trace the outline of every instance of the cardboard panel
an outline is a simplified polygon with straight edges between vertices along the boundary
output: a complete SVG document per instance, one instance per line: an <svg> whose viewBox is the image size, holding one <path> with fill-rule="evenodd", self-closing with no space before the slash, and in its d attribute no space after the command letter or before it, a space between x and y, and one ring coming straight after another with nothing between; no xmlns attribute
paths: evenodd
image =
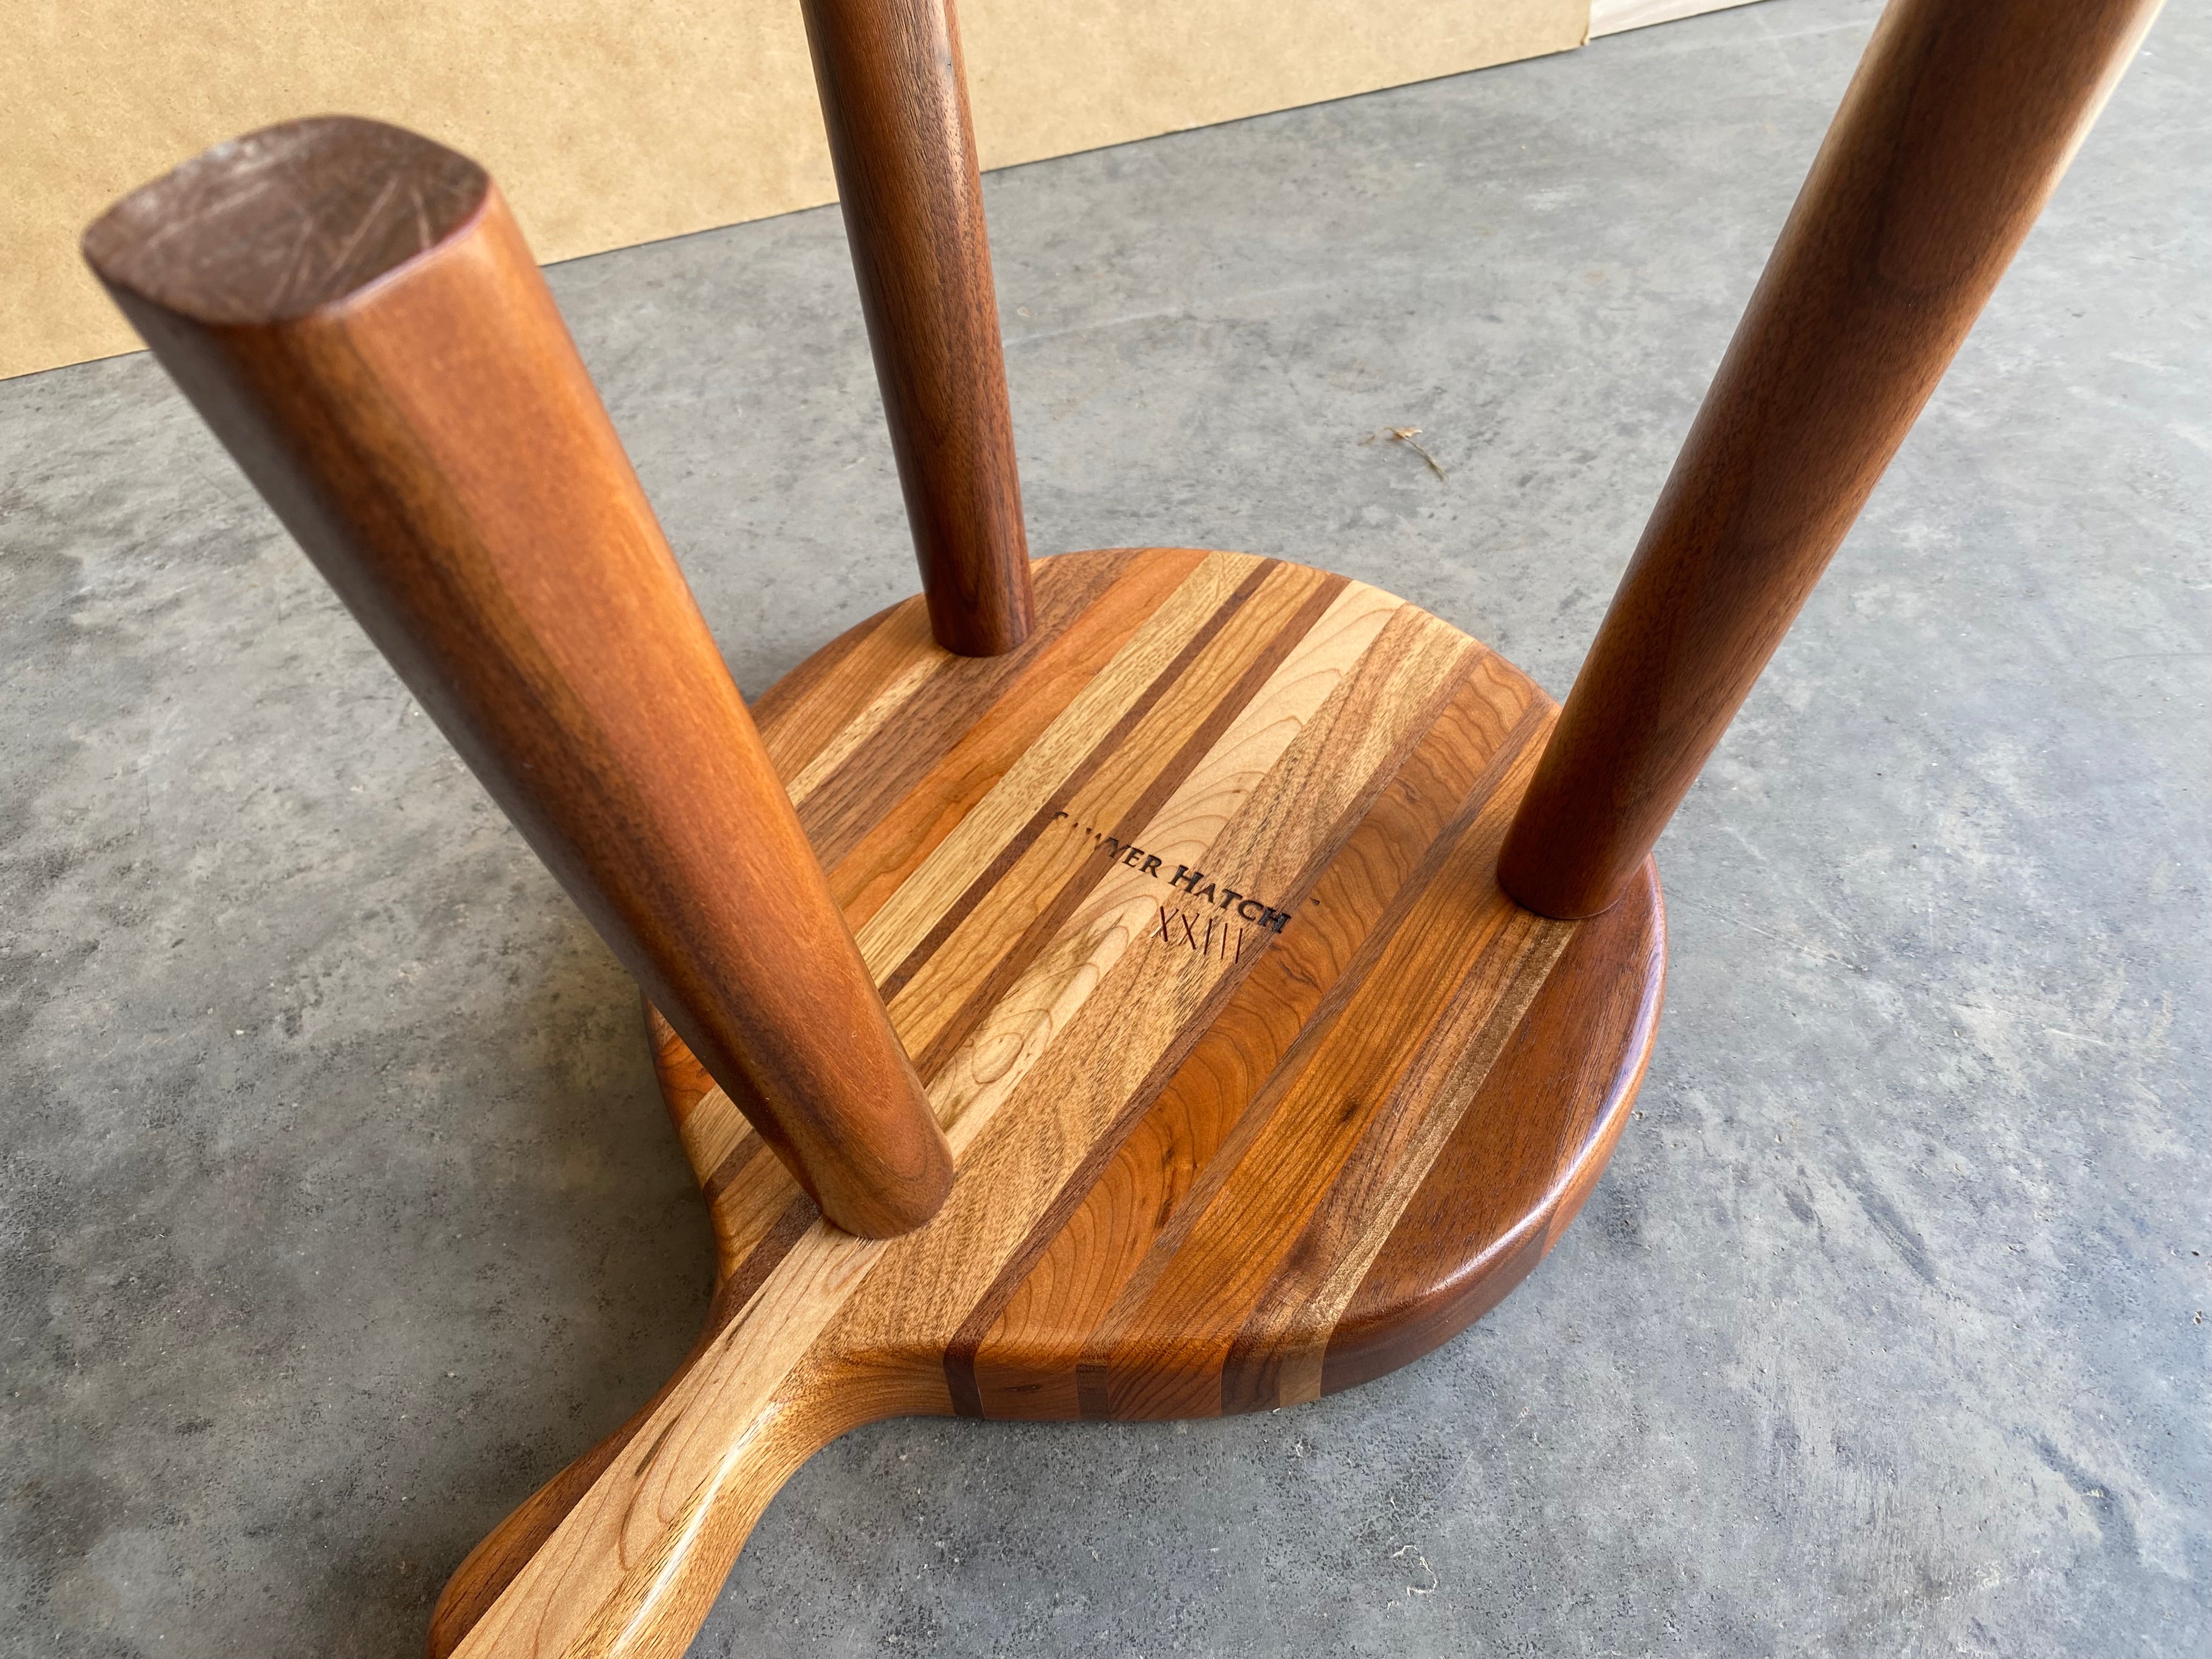
<svg viewBox="0 0 2212 1659"><path fill-rule="evenodd" d="M1753 3L1752 0L1591 0L1589 33L1592 39Z"/></svg>
<svg viewBox="0 0 2212 1659"><path fill-rule="evenodd" d="M137 340L82 266L75 246L82 227L121 193L221 139L291 116L336 112L370 115L416 129L478 159L500 179L541 259L558 259L817 204L835 196L794 0L8 0L6 100L0 114L0 377L135 349ZM967 0L960 13L984 166L1008 165L1577 46L1585 38L1587 0Z"/></svg>

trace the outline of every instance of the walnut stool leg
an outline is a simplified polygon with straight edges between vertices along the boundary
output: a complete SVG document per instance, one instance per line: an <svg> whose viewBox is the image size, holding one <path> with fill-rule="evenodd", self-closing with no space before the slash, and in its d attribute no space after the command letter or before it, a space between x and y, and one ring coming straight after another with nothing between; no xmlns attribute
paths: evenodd
<svg viewBox="0 0 2212 1659"><path fill-rule="evenodd" d="M698 1056L837 1225L875 1237L912 1230L935 1212L951 1184L951 1157L811 848L540 276L495 185L474 164L422 138L374 122L335 118L285 124L219 147L123 200L86 233L85 254L113 296L449 738Z"/></svg>
<svg viewBox="0 0 2212 1659"><path fill-rule="evenodd" d="M804 0L803 8L858 282L935 638L947 649L964 655L991 656L1015 649L1032 627L1031 586L988 238L957 27L950 0Z"/></svg>
<svg viewBox="0 0 2212 1659"><path fill-rule="evenodd" d="M1882 17L1700 410L1571 694L1502 855L1500 881L1526 907L1558 918L1587 917L1607 908L1632 879L1784 634L1972 324L2158 9L2158 0L1894 0Z"/></svg>

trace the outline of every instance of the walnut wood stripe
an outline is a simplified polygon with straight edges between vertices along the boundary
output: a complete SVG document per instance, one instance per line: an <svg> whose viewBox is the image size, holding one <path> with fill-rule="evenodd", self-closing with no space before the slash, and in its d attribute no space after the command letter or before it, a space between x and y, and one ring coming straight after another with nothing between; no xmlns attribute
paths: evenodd
<svg viewBox="0 0 2212 1659"><path fill-rule="evenodd" d="M1090 740L1079 755L1069 755L1073 769L1036 803L1026 821L1009 836L881 985L887 1000L903 991L1030 854L1043 829L1067 815L1066 802L1119 750L1131 732L1205 653L1276 569L1271 562L1252 566L1237 586L1195 629L1180 651L1124 706L1115 710L1114 722L1102 732L1086 732ZM1236 660L1245 641L1237 638L1225 654Z"/></svg>
<svg viewBox="0 0 2212 1659"><path fill-rule="evenodd" d="M773 722L774 737L763 725L763 744L787 787L799 777L824 746L881 696L884 689L927 657L930 639L927 616L900 605L862 622L793 671L752 704L757 724ZM786 690L795 681L803 683L797 690Z"/></svg>
<svg viewBox="0 0 2212 1659"><path fill-rule="evenodd" d="M1656 879L1648 865L1624 903L1581 925L1329 1335L1321 1387L1332 1393L1384 1374L1451 1338L1503 1298L1543 1255L1595 1182L1626 1121L1656 1035L1663 979L1664 929Z"/></svg>
<svg viewBox="0 0 2212 1659"><path fill-rule="evenodd" d="M1251 653L1278 648L1278 633L1316 586L1270 562L1254 568L1165 669L1088 748L1070 775L1046 799L884 985L908 1045L927 1044L965 1002L974 969L992 972L1009 949L1025 949L1034 941L1030 925L1081 872L1090 851L1061 836L1039 842L1043 830L1065 814L1082 820L1119 816L1176 761L1189 722L1204 717L1233 691ZM1164 760L1158 751L1164 737L1174 744Z"/></svg>
<svg viewBox="0 0 2212 1659"><path fill-rule="evenodd" d="M1042 813L1027 832L1032 840L1063 814L1112 822L1109 844L1127 848L1205 757L1343 588L1342 578L1328 578L1297 591L1286 582L1271 585L1290 592L1271 594L1265 582L1137 724L1124 750L1107 756L1104 763L1046 818ZM977 973L967 959L945 963L933 980L953 977L968 987L965 996L915 1057L918 1072L931 1079L1032 964L1115 862L1104 847L1080 849L1073 869L1040 906L1012 948L986 944L991 960ZM1156 769L1116 765L1121 753L1151 752L1146 726L1184 729L1201 705L1195 726ZM1206 672L1217 647L1221 659L1241 662L1240 672L1223 689ZM894 1002L894 1024L932 988L919 969L907 996ZM991 923L992 917L970 914L975 928L956 928L946 945L954 952ZM1003 884L1012 885L1024 865L1050 862L1024 859ZM1279 596L1287 617L1265 603ZM1145 845L1166 840L1154 833Z"/></svg>
<svg viewBox="0 0 2212 1659"><path fill-rule="evenodd" d="M1285 1255L1224 1355L1220 1374L1220 1409L1231 1413L1301 1402L1320 1397L1323 1353L1334 1325L1505 1042L1550 973L1574 928L1516 910L1493 936L1450 1006L1438 1017L1411 1066L1360 1130L1358 1139L1327 1184L1326 1194Z"/></svg>
<svg viewBox="0 0 2212 1659"><path fill-rule="evenodd" d="M880 817L884 799L906 796L963 736L981 713L1001 703L1036 660L1046 641L1074 630L1085 634L1083 612L1107 589L1127 559L1127 556L1092 561L1040 561L1033 585L1039 627L1016 649L989 657L962 657L939 648L927 672L895 708L871 722L838 763L828 769L801 804L800 817L824 866L837 865Z"/></svg>
<svg viewBox="0 0 2212 1659"><path fill-rule="evenodd" d="M973 662L980 672L969 684L1004 684L1002 658L967 659L935 647L926 611L901 605L877 614L852 628L787 674L752 704L755 719L774 726L775 737L763 741L794 797L809 793L831 769L822 765L826 751L842 738L841 759L866 737L875 723L861 724L887 691L918 669L927 678L962 672L958 665ZM1062 627L1087 591L1109 582L1127 563L1142 561L1146 550L1115 550L1087 559L1033 562L1034 580L1054 586L1061 594L1053 624ZM1041 586L1038 599L1048 599Z"/></svg>
<svg viewBox="0 0 2212 1659"><path fill-rule="evenodd" d="M830 870L830 885L854 928L862 927L997 786L1046 730L1121 652L1133 635L1194 569L1202 556L1186 552L1132 562L1073 626L1060 633L1040 629L1035 657L995 703L985 705L933 768L859 838Z"/></svg>
<svg viewBox="0 0 2212 1659"><path fill-rule="evenodd" d="M1131 945L1147 942L1162 875L1150 870L1117 865L1089 891L1034 969L1016 983L936 1081L932 1097L957 1148L965 1143L963 1121L978 1100L1001 1101ZM1146 844L1167 849L1167 855L1194 859L1246 789L1267 775L1302 723L1325 696L1328 680L1313 673L1316 659L1337 653L1347 667L1370 636L1318 628L1310 650L1294 653L1142 831ZM1279 880L1303 860L1303 852L1327 831L1330 820L1300 811L1285 814L1273 851L1287 861ZM1231 959L1226 950L1196 952L1208 964ZM1067 1042L1066 1051L1080 1054L1099 1039ZM1172 740L1173 728L1158 733L1162 742ZM1171 941L1162 941L1170 957L1176 954ZM1344 603L1361 603L1347 592Z"/></svg>
<svg viewBox="0 0 2212 1659"><path fill-rule="evenodd" d="M755 1137L738 1142L700 1185L709 1208L717 1248L717 1283L738 1277L748 1263L755 1262L758 1246L774 1232L787 1214L805 1197L795 1182L778 1179L764 1159L771 1152Z"/></svg>
<svg viewBox="0 0 2212 1659"><path fill-rule="evenodd" d="M1191 632L1204 626L1219 605L1262 562L1246 555L1208 554L1112 659L882 906L857 934L863 957L880 984L889 984L896 969L984 872L1095 745L1099 732L1111 727L1134 702L1150 692L1163 669L1186 648Z"/></svg>
<svg viewBox="0 0 2212 1659"><path fill-rule="evenodd" d="M1362 737L1380 732L1388 740L1371 770L1334 775L1356 780L1350 799L1338 802L1324 790L1313 794L1316 814L1336 809L1337 825L1284 886L1285 908L1301 911L1316 883L1462 679L1466 659L1480 652L1415 611L1390 602L1391 609L1346 617L1346 629L1367 628L1379 616L1378 637L1303 728L1274 769L1286 787L1297 789L1299 774L1318 772L1317 755L1345 752L1348 745L1330 742L1352 713L1386 708L1389 718L1358 723ZM975 1364L981 1345L1049 1246L1096 1195L1102 1173L1158 1096L1182 1068L1182 1054L1217 1025L1219 1007L1249 973L1282 957L1255 951L1249 962L1240 951L1233 959L1241 970L1217 988L1214 1007L1194 1024L1172 1066L1160 1066L1127 1104L1116 1126L1100 1138L989 1290L969 1313L945 1351L946 1379L956 1408L968 1414L983 1414ZM1226 825L1207 855L1227 867L1265 869L1267 862L1260 842L1269 826L1265 809ZM1050 1386L1050 1375L1036 1380L1007 1379L1004 1385L1016 1399ZM1270 809L1282 798L1265 787L1252 793ZM1054 1297L1054 1311L1065 1321L1071 1311L1064 1297ZM1162 938L1169 933L1170 908L1160 905ZM1079 1236L1096 1247L1095 1230L1086 1227Z"/></svg>
<svg viewBox="0 0 2212 1659"><path fill-rule="evenodd" d="M1500 789L1534 761L1526 729L1519 749L1486 769L1473 796L1389 908L1226 1141L1191 1195L1085 1349L1083 1370L1105 1377L1109 1415L1124 1418L1212 1415L1219 1409L1220 1372L1237 1332L1263 1291L1275 1257L1251 1249L1254 1237L1294 1240L1391 1083L1412 1061L1459 982L1455 960L1492 961L1492 940L1522 915L1486 879L1518 793ZM1332 1042L1340 1026L1352 1040Z"/></svg>
<svg viewBox="0 0 2212 1659"><path fill-rule="evenodd" d="M819 859L826 840L823 823L834 822L839 799L830 796L808 823L806 809L816 802L824 784L844 769L848 760L929 684L939 679L943 664L923 658L909 662L898 678L884 688L841 730L834 733L799 773L787 782L787 792L799 808Z"/></svg>

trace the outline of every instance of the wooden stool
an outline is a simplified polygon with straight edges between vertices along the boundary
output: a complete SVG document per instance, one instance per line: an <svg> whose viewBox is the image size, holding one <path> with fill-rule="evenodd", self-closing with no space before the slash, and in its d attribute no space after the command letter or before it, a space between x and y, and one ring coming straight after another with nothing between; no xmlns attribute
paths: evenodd
<svg viewBox="0 0 2212 1659"><path fill-rule="evenodd" d="M689 1644L761 1510L807 1455L853 1425L898 1413L1029 1419L1200 1417L1310 1400L1401 1365L1460 1331L1524 1277L1577 1212L1620 1135L1655 1036L1663 963L1662 910L1649 851L1940 376L2156 8L2148 0L1895 0L1880 26L1564 712L1514 666L1443 622L1365 584L1259 556L1158 547L1027 557L960 52L941 0L807 0L809 33L926 592L826 645L748 709L738 698L498 190L472 162L399 130L343 118L287 124L221 146L118 203L84 238L99 276L421 700L644 987L662 1090L714 1219L719 1289L697 1346L634 1419L521 1505L461 1565L434 1616L434 1655L677 1655Z"/></svg>

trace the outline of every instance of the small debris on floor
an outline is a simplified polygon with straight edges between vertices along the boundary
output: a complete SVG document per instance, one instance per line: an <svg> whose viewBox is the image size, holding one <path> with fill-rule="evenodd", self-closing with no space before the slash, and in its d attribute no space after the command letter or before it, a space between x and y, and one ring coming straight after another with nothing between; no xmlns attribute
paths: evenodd
<svg viewBox="0 0 2212 1659"><path fill-rule="evenodd" d="M1423 429L1411 427L1385 427L1359 441L1363 447L1387 437L1393 441L1403 444L1419 455L1441 481L1449 476L1432 454L1417 441Z"/></svg>

